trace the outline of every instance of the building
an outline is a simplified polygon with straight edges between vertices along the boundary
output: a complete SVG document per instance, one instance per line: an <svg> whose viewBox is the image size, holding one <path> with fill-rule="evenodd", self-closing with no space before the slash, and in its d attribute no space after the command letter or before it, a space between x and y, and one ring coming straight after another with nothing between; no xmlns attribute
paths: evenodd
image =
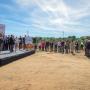
<svg viewBox="0 0 90 90"><path fill-rule="evenodd" d="M5 35L5 25L4 24L0 24L0 38L3 38Z"/></svg>

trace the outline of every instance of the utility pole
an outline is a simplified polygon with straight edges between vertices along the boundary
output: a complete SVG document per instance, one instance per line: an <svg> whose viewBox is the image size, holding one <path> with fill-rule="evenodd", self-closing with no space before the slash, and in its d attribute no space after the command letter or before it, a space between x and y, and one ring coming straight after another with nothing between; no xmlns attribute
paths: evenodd
<svg viewBox="0 0 90 90"><path fill-rule="evenodd" d="M63 41L64 39L64 31L62 32L63 36Z"/></svg>

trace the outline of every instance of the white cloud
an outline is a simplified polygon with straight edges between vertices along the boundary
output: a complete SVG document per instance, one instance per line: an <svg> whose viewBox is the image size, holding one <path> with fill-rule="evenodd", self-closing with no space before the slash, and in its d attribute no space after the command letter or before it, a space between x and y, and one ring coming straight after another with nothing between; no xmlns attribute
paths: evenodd
<svg viewBox="0 0 90 90"><path fill-rule="evenodd" d="M19 5L24 7L25 6L29 6L30 2L30 0L16 0L16 3Z"/></svg>
<svg viewBox="0 0 90 90"><path fill-rule="evenodd" d="M84 17L85 19L88 16L90 16L90 8L89 10L90 6L90 0L78 0L78 4L80 4L80 6L79 7L75 6L77 8L73 8L72 5L68 5L64 0L14 0L18 6L27 10L28 16L28 17L23 18L23 21L28 24L30 24L34 27L37 27L37 29L41 28L43 31L43 29L54 30L64 30L70 32L71 32L71 28L72 30L77 32L75 28L76 28L79 30L83 31L82 28L84 28L85 30L86 24L85 26L85 22L83 22L84 24L82 25L81 23ZM32 11L30 11L30 8L34 8L32 7L34 6L38 7L36 8ZM82 26L80 27L78 27L78 26ZM73 2L75 2L74 0ZM77 27L74 27L76 26L77 26ZM45 15L47 16L44 16Z"/></svg>

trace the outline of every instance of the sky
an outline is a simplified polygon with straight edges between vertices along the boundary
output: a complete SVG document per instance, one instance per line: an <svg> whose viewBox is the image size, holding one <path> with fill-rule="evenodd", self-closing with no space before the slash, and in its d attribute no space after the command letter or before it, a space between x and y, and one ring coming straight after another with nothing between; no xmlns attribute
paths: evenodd
<svg viewBox="0 0 90 90"><path fill-rule="evenodd" d="M31 36L38 37L36 36L47 37L63 37L63 31L64 33L64 37L76 35L75 36L79 37L82 36L90 36L90 0L0 0L0 24L5 24L6 34L13 34L19 36L27 35L27 34Z"/></svg>

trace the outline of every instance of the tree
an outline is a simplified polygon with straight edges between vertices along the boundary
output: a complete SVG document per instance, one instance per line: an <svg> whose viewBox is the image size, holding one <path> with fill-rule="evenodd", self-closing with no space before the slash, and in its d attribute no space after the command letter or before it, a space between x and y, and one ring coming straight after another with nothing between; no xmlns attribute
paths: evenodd
<svg viewBox="0 0 90 90"><path fill-rule="evenodd" d="M69 36L68 39L71 40L76 40L76 36Z"/></svg>

